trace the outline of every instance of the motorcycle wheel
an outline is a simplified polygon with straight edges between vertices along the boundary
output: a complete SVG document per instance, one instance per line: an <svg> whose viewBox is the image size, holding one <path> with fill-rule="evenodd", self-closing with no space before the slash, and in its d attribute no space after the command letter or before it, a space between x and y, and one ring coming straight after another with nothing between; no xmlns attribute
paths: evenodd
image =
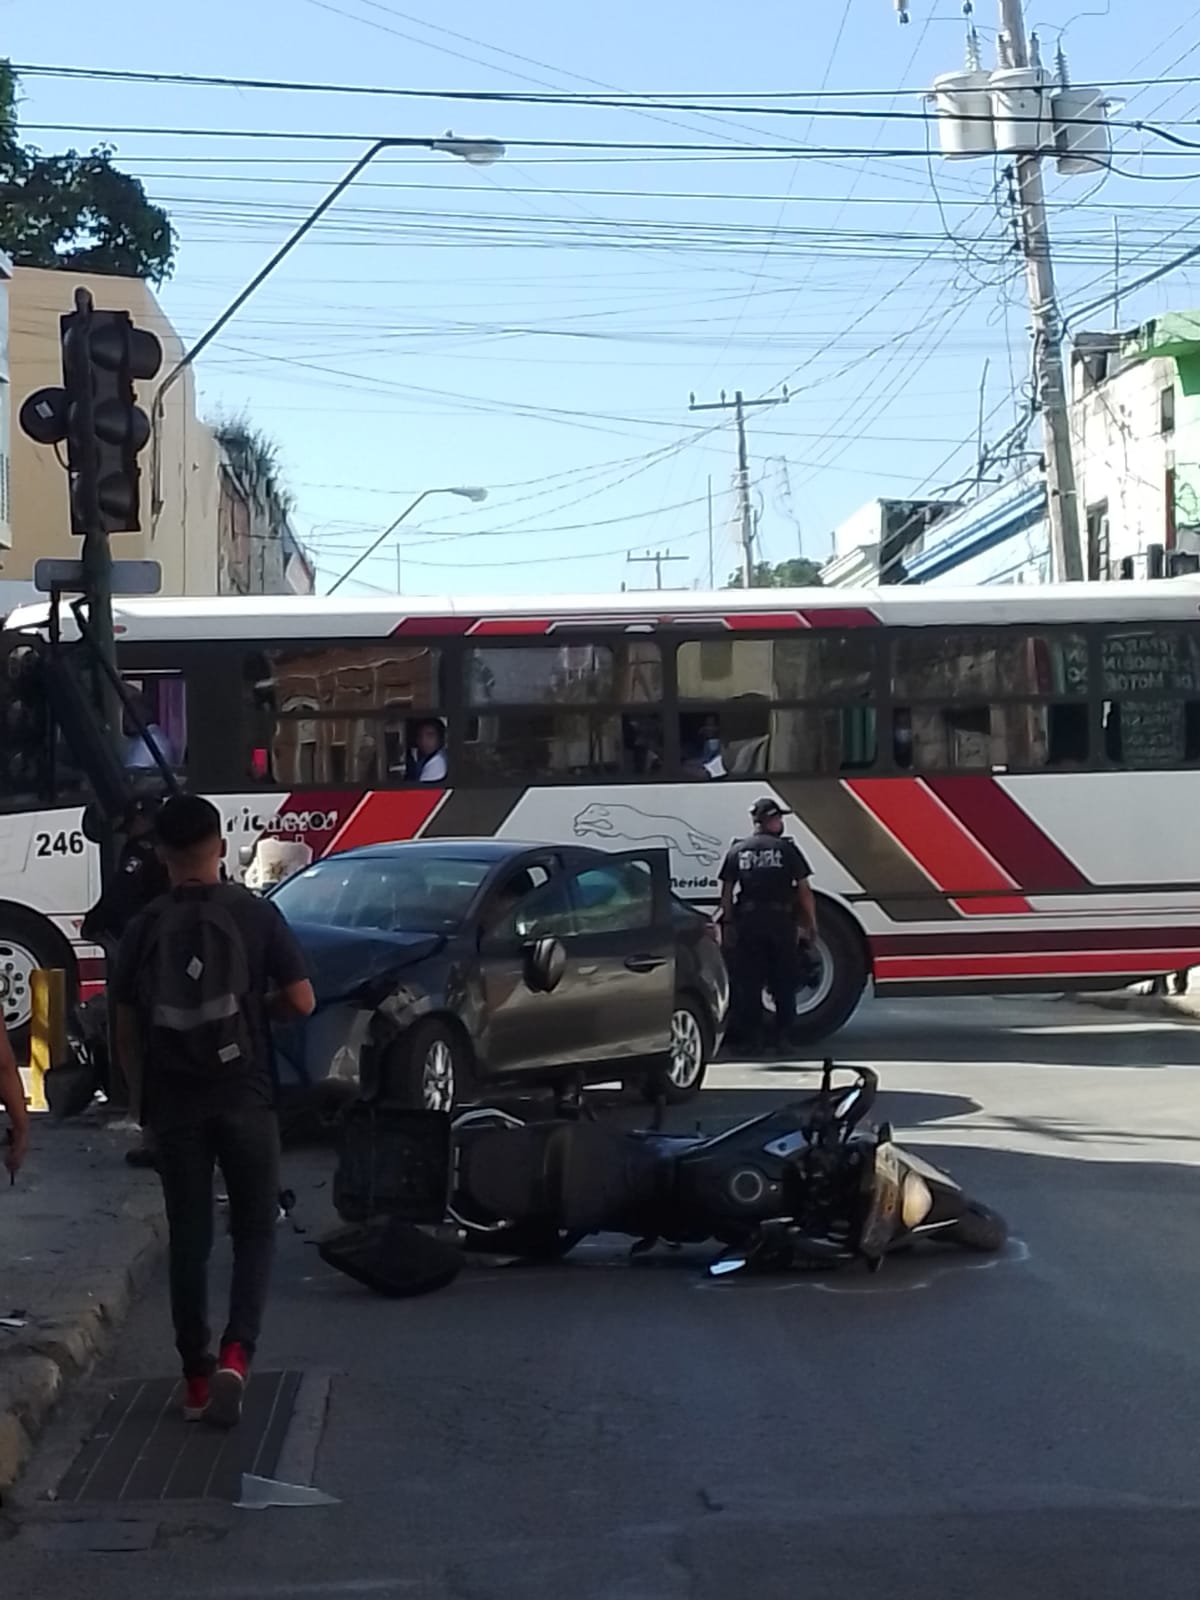
<svg viewBox="0 0 1200 1600"><path fill-rule="evenodd" d="M973 1200L967 1203L966 1209L958 1221L941 1235L944 1239L970 1251L981 1253L996 1253L1004 1247L1008 1237L1008 1228L1004 1218L997 1212Z"/></svg>

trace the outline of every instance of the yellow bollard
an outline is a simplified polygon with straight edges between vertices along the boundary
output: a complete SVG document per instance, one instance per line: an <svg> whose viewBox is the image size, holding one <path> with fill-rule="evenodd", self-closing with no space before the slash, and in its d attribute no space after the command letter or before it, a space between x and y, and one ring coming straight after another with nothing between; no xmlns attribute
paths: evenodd
<svg viewBox="0 0 1200 1600"><path fill-rule="evenodd" d="M45 1089L45 1074L65 1059L66 1043L65 978L63 969L38 969L30 975L31 1015L29 1047L30 1088L29 1105L32 1111L48 1111Z"/></svg>

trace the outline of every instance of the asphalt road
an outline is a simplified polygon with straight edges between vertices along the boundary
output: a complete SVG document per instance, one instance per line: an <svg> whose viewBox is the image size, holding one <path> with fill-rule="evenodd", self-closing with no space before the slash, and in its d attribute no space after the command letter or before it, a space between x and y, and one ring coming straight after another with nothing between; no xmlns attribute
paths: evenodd
<svg viewBox="0 0 1200 1600"><path fill-rule="evenodd" d="M445 1294L403 1304L379 1301L322 1267L306 1235L283 1229L278 1285L261 1361L332 1375L315 1479L338 1505L257 1513L208 1507L152 1522L153 1547L133 1555L59 1554L43 1512L17 1519L0 1551L2 1589L30 1600L86 1593L90 1599L309 1596L479 1597L488 1600L661 1600L852 1593L865 1583L893 1594L963 1598L1195 1596L1200 1559L1200 1493L1194 1478L1199 1427L1200 1027L1050 1001L908 1002L868 1006L838 1041L840 1057L878 1064L895 1127L1011 1219L1016 1240L1005 1258L928 1257L821 1281L712 1286L689 1260L663 1255L631 1267L602 1243L555 1269L472 1268ZM707 1127L764 1107L809 1077L775 1063L717 1068L697 1110ZM148 1294L103 1378L168 1373L172 1365L162 1292ZM292 1161L300 1225L318 1227L326 1214L328 1157L308 1152ZM29 1482L44 1483L85 1421L87 1396L68 1411Z"/></svg>

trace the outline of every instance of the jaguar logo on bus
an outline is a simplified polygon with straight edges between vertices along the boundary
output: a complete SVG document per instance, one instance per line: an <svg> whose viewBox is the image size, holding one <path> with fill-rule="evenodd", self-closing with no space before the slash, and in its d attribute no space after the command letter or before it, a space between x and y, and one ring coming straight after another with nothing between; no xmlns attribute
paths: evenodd
<svg viewBox="0 0 1200 1600"><path fill-rule="evenodd" d="M573 819L573 831L578 838L605 840L628 845L654 845L667 847L674 856L696 867L713 871L722 858L726 849L720 840L677 816L649 812L625 803L593 802L584 807ZM706 874L677 881L676 887L703 887L713 880Z"/></svg>

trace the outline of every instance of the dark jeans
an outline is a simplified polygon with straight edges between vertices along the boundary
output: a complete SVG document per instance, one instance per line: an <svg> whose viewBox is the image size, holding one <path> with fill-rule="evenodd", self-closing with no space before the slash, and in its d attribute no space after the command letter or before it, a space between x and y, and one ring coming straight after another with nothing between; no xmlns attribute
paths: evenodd
<svg viewBox="0 0 1200 1600"><path fill-rule="evenodd" d="M761 1041L764 1027L763 988L767 988L775 1005L775 1042L785 1042L794 1024L799 972L796 924L787 912L749 912L735 919L731 979L731 1033L741 1042L752 1045Z"/></svg>
<svg viewBox="0 0 1200 1600"><path fill-rule="evenodd" d="M169 1226L170 1292L177 1347L187 1377L203 1375L213 1370L208 1315L208 1266L213 1243L213 1168L219 1165L228 1191L233 1263L227 1326L220 1343L237 1342L252 1356L259 1335L275 1244L279 1188L279 1131L274 1112L264 1107L216 1114L198 1122L155 1131L156 1149Z"/></svg>

